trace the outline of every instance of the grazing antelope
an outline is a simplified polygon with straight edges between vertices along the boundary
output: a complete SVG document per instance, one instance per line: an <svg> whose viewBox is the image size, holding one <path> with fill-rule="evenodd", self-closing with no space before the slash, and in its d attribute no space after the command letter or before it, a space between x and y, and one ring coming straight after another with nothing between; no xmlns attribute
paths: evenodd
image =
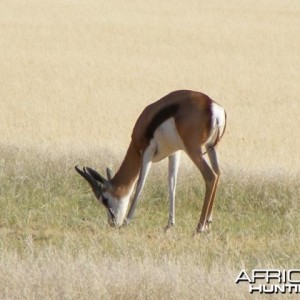
<svg viewBox="0 0 300 300"><path fill-rule="evenodd" d="M154 103L146 107L138 119L133 129L131 142L126 155L117 173L113 176L111 171L107 168L107 179L91 168L85 167L81 170L76 166L76 171L87 180L91 186L96 197L107 209L109 225L120 227L123 223L128 223L132 218L152 162L157 162L168 157L169 163L168 183L169 187L169 217L167 229L175 224L175 195L176 181L180 158L180 150L185 151L200 171L205 181L206 189L202 212L196 229L198 233L210 228L212 220L212 210L220 175L215 146L220 140L224 133L226 124L226 114L224 108L202 93L185 90L179 90L171 93ZM127 217L125 217L131 195L137 180L137 186ZM206 161L203 156L202 146L206 147L210 165Z"/></svg>

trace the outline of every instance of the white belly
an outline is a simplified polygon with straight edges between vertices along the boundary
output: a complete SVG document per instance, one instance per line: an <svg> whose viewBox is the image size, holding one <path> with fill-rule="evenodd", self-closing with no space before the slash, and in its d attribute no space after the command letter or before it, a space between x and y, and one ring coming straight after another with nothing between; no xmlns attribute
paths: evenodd
<svg viewBox="0 0 300 300"><path fill-rule="evenodd" d="M156 144L156 151L152 162L156 162L161 160L175 152L179 150L184 150L185 148L184 144L177 131L174 118L170 118L164 122L158 127L154 133L154 135L153 139Z"/></svg>

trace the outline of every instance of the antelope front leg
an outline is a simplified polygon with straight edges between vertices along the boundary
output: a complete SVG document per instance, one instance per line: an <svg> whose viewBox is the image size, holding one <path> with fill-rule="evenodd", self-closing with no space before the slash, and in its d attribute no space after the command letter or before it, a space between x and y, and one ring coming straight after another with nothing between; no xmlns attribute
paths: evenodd
<svg viewBox="0 0 300 300"><path fill-rule="evenodd" d="M179 151L169 156L168 180L169 196L169 218L167 226L165 227L165 231L169 229L171 227L175 225L175 199L176 187L177 177L180 160L180 153Z"/></svg>
<svg viewBox="0 0 300 300"><path fill-rule="evenodd" d="M147 149L145 151L143 155L142 165L140 173L138 180L137 187L126 219L124 222L125 225L128 225L134 214L139 198L140 195L145 183L148 174L151 167L152 161L153 156L156 150L156 144L153 140L153 142L151 142Z"/></svg>

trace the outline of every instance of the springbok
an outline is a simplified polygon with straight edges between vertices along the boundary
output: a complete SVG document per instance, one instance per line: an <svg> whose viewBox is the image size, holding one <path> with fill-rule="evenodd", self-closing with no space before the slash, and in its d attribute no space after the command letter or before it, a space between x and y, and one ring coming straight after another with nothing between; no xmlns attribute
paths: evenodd
<svg viewBox="0 0 300 300"><path fill-rule="evenodd" d="M226 127L226 114L224 108L212 100L206 95L199 92L180 90L171 93L146 107L138 119L133 129L131 141L125 157L119 169L114 176L107 167L107 179L91 168L85 167L81 170L77 165L75 170L88 181L96 197L107 208L108 222L111 226L122 226L124 222L128 224L132 218L152 162L157 162L168 157L169 215L167 229L175 224L175 192L177 175L180 159L180 150L184 150L200 171L205 181L206 189L202 212L195 231L200 232L210 229L210 225L212 221L212 210L220 175L215 147L223 135ZM137 184L135 192L127 217L125 217L131 195L137 180ZM207 153L210 162L210 166L203 157ZM202 152L202 146L206 147L206 153Z"/></svg>

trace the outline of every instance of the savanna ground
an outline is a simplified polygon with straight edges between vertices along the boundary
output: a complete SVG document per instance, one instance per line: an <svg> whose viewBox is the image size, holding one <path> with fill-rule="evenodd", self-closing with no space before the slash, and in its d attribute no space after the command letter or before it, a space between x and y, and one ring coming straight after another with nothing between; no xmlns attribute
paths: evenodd
<svg viewBox="0 0 300 300"><path fill-rule="evenodd" d="M258 294L250 295L246 284L235 285L235 280L242 268L250 272L253 268L294 269L300 267L300 209L299 205L300 185L300 118L299 89L300 67L300 2L279 0L251 1L99 1L18 0L0 2L0 293L0 299L217 299L233 299L264 298ZM126 151L134 123L144 106L177 89L198 90L208 94L227 109L228 129L218 148L222 177L214 211L213 232L192 236L202 205L204 186L200 174L187 159L183 159L178 178L176 225L170 232L164 233L168 213L166 171L166 163L154 164L133 222L127 228L113 229L106 224L106 213L93 197L88 186L74 171L74 164L88 165L104 172L106 166L117 169ZM295 298L296 294L272 296L279 298Z"/></svg>

